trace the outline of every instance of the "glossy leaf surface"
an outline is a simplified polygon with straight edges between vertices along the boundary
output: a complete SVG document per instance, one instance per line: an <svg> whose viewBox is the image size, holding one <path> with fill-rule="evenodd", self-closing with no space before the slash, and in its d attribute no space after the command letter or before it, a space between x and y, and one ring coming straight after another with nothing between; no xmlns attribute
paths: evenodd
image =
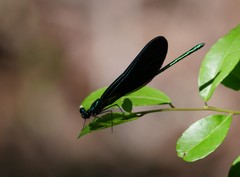
<svg viewBox="0 0 240 177"><path fill-rule="evenodd" d="M208 101L210 99L216 88L228 75L230 75L233 70L239 62L240 60L240 25L239 25L222 38L217 41L212 47L206 55L201 65L200 71L199 74L199 88L200 94L202 98L204 101Z"/></svg>
<svg viewBox="0 0 240 177"><path fill-rule="evenodd" d="M229 129L231 122L231 116L223 115L211 115L196 122L189 127L178 140L176 148L178 156L182 158L186 161L191 162L198 160L203 158L212 152L221 144L225 137Z"/></svg>

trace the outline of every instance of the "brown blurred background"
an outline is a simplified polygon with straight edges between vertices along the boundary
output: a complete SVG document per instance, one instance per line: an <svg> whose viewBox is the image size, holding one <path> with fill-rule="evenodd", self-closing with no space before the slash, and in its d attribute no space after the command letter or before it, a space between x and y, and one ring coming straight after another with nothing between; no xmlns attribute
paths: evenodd
<svg viewBox="0 0 240 177"><path fill-rule="evenodd" d="M218 0L213 1L205 0L130 0L115 1L105 0L0 0L0 7L0 136L0 177L74 177L78 176L91 177L99 176L150 177L200 177L204 176L219 177L225 177L232 162L239 153L240 146L239 133L239 121L234 119L229 133L223 144L212 154L208 157L195 163L186 163L177 157L175 147L177 139L188 126L195 121L211 113L201 112L159 113L148 115L137 121L115 127L113 133L107 129L86 136L78 140L76 138L82 127L83 121L78 110L81 101L91 92L99 88L110 84L129 64L147 42L157 35L164 35L169 40L169 50L165 64L181 54L196 44L202 42L206 43L205 47L157 77L149 84L168 94L172 99L175 106L184 107L199 107L204 105L198 94L197 78L201 60L214 42L238 24L240 19L240 0ZM239 109L240 97L237 93L220 86L209 103L215 106L233 109Z"/></svg>

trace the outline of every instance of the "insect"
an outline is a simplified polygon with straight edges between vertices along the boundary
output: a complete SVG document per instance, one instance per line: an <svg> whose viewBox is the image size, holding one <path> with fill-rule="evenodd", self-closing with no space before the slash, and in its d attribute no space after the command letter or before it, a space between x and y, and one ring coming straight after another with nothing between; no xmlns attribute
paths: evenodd
<svg viewBox="0 0 240 177"><path fill-rule="evenodd" d="M95 117L99 114L108 109L110 105L123 96L138 90L147 84L156 76L175 64L184 58L203 47L206 44L202 43L198 44L168 64L161 69L163 63L165 59L168 49L168 43L164 36L158 36L153 39L149 42L146 45L121 75L107 88L100 98L99 98L92 103L91 107L87 110L81 105L79 109L81 115L83 119L87 119L91 117L91 116Z"/></svg>

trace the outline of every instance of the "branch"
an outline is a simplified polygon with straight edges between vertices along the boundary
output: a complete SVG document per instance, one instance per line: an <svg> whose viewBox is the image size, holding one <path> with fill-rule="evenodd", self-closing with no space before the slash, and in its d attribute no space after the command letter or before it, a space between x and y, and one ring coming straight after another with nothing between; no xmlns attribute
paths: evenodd
<svg viewBox="0 0 240 177"><path fill-rule="evenodd" d="M219 108L210 106L205 106L201 108L174 108L176 107L171 108L167 108L159 109L144 111L136 112L132 113L132 116L142 117L143 116L150 113L161 112L179 111L212 111L224 113L235 115L240 115L240 111L236 110L232 110Z"/></svg>

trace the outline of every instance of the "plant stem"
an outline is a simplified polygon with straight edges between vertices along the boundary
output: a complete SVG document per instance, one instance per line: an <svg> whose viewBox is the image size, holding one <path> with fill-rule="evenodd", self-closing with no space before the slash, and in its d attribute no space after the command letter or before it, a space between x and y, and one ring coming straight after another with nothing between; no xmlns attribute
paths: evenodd
<svg viewBox="0 0 240 177"><path fill-rule="evenodd" d="M225 109L209 106L203 106L205 107L197 108L177 108L175 107L171 108L167 108L151 110L145 111L131 113L133 114L139 117L140 117L147 114L157 112L162 112L179 111L213 111L217 112L226 113L234 115L240 115L240 111L236 110L231 110Z"/></svg>

